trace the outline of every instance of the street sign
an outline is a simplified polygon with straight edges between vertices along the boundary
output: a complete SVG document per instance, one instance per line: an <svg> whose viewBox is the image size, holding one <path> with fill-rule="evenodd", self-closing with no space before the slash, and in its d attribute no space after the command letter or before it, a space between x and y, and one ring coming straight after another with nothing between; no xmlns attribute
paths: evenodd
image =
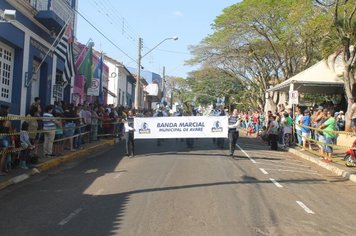
<svg viewBox="0 0 356 236"><path fill-rule="evenodd" d="M299 96L298 91L294 90L296 91L289 91L289 105L291 105L298 104L299 102Z"/></svg>

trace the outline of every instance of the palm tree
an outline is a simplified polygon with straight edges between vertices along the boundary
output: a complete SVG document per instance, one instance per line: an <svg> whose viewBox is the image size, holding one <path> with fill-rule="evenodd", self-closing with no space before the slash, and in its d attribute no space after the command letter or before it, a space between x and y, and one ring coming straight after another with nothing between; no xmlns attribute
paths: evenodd
<svg viewBox="0 0 356 236"><path fill-rule="evenodd" d="M344 87L346 96L348 101L353 97L356 97L356 79L355 75L356 63L356 15L355 17L356 9L356 1L352 0L315 0L316 3L327 10L331 10L333 14L333 21L328 35L323 39L322 44L323 55L327 57L331 56L332 61L331 65L334 69L337 65L336 61L341 59L342 65L342 75L345 83ZM350 130L351 119L346 119L346 130ZM348 103L348 107L346 117L349 117L352 103Z"/></svg>

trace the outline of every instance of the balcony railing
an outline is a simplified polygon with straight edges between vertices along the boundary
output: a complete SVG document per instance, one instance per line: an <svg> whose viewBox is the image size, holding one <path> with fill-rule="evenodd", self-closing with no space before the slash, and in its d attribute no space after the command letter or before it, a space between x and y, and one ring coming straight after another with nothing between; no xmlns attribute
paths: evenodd
<svg viewBox="0 0 356 236"><path fill-rule="evenodd" d="M39 12L42 11L51 11L54 13L65 22L71 17L74 15L73 11L70 5L70 1L68 0L27 0L31 6Z"/></svg>

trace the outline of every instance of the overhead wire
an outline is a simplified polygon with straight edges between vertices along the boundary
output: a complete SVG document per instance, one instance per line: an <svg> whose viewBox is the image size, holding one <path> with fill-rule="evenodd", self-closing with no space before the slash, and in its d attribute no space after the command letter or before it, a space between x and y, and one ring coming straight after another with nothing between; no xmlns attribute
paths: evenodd
<svg viewBox="0 0 356 236"><path fill-rule="evenodd" d="M115 12L112 16L110 12L113 12L113 10L101 1L91 0L89 0L90 3L96 8L97 8L99 13L114 27L122 24L120 19L117 18ZM137 43L137 40L129 33L128 33L126 29L123 29L123 37L124 39L126 35L126 38L130 44ZM117 36L119 35L115 35L115 38L119 37ZM137 45L135 44L134 44L135 46Z"/></svg>
<svg viewBox="0 0 356 236"><path fill-rule="evenodd" d="M116 14L113 15L109 12L112 12L112 9L108 9L106 5L105 7L107 8L106 10L109 17L111 17L112 20L116 22L116 26L120 29L121 29L121 35L127 39L130 43L135 43L135 46L137 42L139 37L137 36L133 36L129 29L127 27L124 19L121 19L116 16ZM102 1L101 4L103 4Z"/></svg>
<svg viewBox="0 0 356 236"><path fill-rule="evenodd" d="M132 34L132 37L137 39L141 36L134 30L134 28L130 26L129 22L125 19L115 5L109 0L104 0L100 3L104 5L104 1L105 3L106 1L107 5L105 5L108 9L108 10L112 12L114 17L116 17L123 25L128 33Z"/></svg>
<svg viewBox="0 0 356 236"><path fill-rule="evenodd" d="M104 1L99 1L99 2L103 9L104 7L107 14L107 16L111 18L114 22L115 21L121 26L122 32L128 36L131 41L137 42L137 40L139 37L137 33L130 27L129 26L127 21L125 21L125 18L121 16L120 12L117 9L110 1L106 0ZM96 0L92 0L95 1L96 3Z"/></svg>
<svg viewBox="0 0 356 236"><path fill-rule="evenodd" d="M98 13L101 14L110 25L120 25L122 30L122 34L125 35L129 42L132 43L134 42L137 43L137 39L140 38L139 34L135 32L124 17L120 13L116 6L109 0L104 0L100 1L94 0L89 0L89 3L95 8L96 8ZM84 20L107 40L116 48L122 53L129 58L132 62L127 63L129 67L132 63L137 64L138 62L130 56L124 50L119 47L109 38L103 32L90 21L90 17L81 12L75 10ZM182 52L172 51L161 49L156 49L156 50L170 53L190 55L189 53ZM152 64L153 58L152 54L148 63ZM173 71L182 66L184 65L180 65L173 69ZM148 50L151 49L146 46L142 47Z"/></svg>
<svg viewBox="0 0 356 236"><path fill-rule="evenodd" d="M137 64L138 62L130 56L123 50L119 47L110 39L100 30L80 12L78 11L80 10L75 9L75 10L78 14L79 15L92 27L107 40L116 48L122 53L130 59Z"/></svg>
<svg viewBox="0 0 356 236"><path fill-rule="evenodd" d="M92 2L94 1L88 1L94 8L95 9L100 13L100 14L105 15L105 12L103 8L99 6L97 2L96 1ZM111 24L113 24L113 22L107 17L103 17Z"/></svg>

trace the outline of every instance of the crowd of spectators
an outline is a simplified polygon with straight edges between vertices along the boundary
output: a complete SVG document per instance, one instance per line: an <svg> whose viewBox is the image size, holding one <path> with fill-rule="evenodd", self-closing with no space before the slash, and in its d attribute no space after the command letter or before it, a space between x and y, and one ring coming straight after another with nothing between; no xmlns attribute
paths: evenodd
<svg viewBox="0 0 356 236"><path fill-rule="evenodd" d="M17 166L24 169L28 169L28 166L35 163L39 160L61 155L66 151L75 151L82 148L83 144L95 141L103 138L114 137L120 139L124 136L124 121L130 108L121 106L115 107L112 105L104 105L85 102L82 104L68 104L62 101L57 101L42 108L40 98L37 97L29 108L25 119L20 122L15 120L0 120L0 176L5 175L13 168ZM7 117L10 111L10 106L1 105L0 117ZM151 116L150 111L137 111L136 116Z"/></svg>
<svg viewBox="0 0 356 236"><path fill-rule="evenodd" d="M319 106L307 107L302 108L297 106L295 108L294 115L292 109L281 108L278 112L273 113L269 111L265 119L265 123L263 124L266 128L261 131L261 137L267 141L271 145L271 149L276 150L278 142L285 146L289 146L292 142L294 138L296 143L304 150L307 148L312 149L312 146L316 146L322 157L323 161L328 162L332 161L333 145L336 144L337 133L332 131L345 131L345 117L344 112L333 105L323 107L320 104ZM293 138L292 134L296 134Z"/></svg>

